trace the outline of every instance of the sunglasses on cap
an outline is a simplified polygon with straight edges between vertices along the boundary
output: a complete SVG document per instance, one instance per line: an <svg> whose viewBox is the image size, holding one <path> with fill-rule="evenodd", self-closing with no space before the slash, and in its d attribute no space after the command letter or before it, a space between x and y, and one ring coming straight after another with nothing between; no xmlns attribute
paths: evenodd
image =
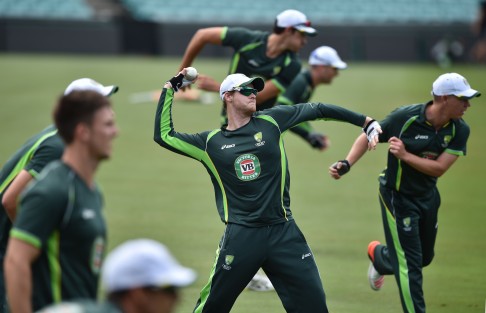
<svg viewBox="0 0 486 313"><path fill-rule="evenodd" d="M237 91L243 95L246 96L250 96L252 94L257 95L258 91L257 89L249 87L236 87L232 89L234 90L232 91Z"/></svg>

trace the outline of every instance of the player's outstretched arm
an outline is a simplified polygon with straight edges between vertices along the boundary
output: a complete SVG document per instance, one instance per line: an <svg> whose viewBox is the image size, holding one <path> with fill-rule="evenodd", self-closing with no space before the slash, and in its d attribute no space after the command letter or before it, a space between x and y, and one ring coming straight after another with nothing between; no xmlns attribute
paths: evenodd
<svg viewBox="0 0 486 313"><path fill-rule="evenodd" d="M357 138L352 146L345 159L336 162L332 164L329 168L329 173L331 177L335 179L339 179L350 170L351 166L355 164L366 152L368 149L369 142L368 141L367 135L364 133Z"/></svg>
<svg viewBox="0 0 486 313"><path fill-rule="evenodd" d="M190 66L194 60L204 47L207 44L221 45L222 43L221 37L224 27L211 27L209 28L204 28L200 29L195 33L187 46L179 68L179 70Z"/></svg>

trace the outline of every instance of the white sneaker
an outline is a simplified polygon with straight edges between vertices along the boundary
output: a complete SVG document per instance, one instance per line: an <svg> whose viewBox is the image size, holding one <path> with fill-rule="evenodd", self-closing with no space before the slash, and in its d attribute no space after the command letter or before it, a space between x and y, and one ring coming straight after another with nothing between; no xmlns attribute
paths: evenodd
<svg viewBox="0 0 486 313"><path fill-rule="evenodd" d="M250 290L263 292L266 291L270 291L274 290L273 284L271 282L267 276L263 273L262 274L258 273L257 273L248 284L246 288L250 289Z"/></svg>
<svg viewBox="0 0 486 313"><path fill-rule="evenodd" d="M371 261L368 270L368 278L370 285L370 286L373 290L378 291L380 290L384 283L384 276L378 273L374 267L372 262Z"/></svg>

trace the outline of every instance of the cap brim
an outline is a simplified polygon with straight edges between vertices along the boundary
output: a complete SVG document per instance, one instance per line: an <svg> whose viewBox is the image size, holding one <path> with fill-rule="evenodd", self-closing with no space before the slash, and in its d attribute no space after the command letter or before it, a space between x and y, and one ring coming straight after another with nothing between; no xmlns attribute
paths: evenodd
<svg viewBox="0 0 486 313"><path fill-rule="evenodd" d="M109 96L117 92L119 88L118 86L113 85L111 86L107 86L103 87L103 95L105 96Z"/></svg>
<svg viewBox="0 0 486 313"><path fill-rule="evenodd" d="M481 93L476 90L472 89L470 89L466 91L459 94L456 94L454 95L460 98L465 98L470 99L472 98L481 96Z"/></svg>
<svg viewBox="0 0 486 313"><path fill-rule="evenodd" d="M342 69L346 69L347 67L347 63L346 63L342 61L338 61L334 62L331 66L335 68Z"/></svg>
<svg viewBox="0 0 486 313"><path fill-rule="evenodd" d="M184 267L180 267L176 269L172 269L170 274L165 273L161 276L160 280L159 287L173 286L174 287L185 287L191 284L195 281L197 275L195 271L189 268Z"/></svg>
<svg viewBox="0 0 486 313"><path fill-rule="evenodd" d="M316 29L313 28L308 26L302 25L298 25L293 27L294 28L301 32L302 32L309 36L316 36L317 34L317 33Z"/></svg>
<svg viewBox="0 0 486 313"><path fill-rule="evenodd" d="M246 86L250 84L252 84L254 88L258 90L259 92L263 90L264 88L265 83L263 79L260 77L256 77L252 78L248 81L240 85L241 86Z"/></svg>

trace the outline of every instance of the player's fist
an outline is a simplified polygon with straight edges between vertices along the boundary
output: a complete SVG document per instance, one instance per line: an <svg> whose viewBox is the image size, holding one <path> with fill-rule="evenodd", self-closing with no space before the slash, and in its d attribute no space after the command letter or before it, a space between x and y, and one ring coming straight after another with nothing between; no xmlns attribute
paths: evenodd
<svg viewBox="0 0 486 313"><path fill-rule="evenodd" d="M329 173L333 178L338 179L342 176L349 172L349 171L351 167L350 163L346 160L340 160L334 163L333 163L329 169Z"/></svg>

